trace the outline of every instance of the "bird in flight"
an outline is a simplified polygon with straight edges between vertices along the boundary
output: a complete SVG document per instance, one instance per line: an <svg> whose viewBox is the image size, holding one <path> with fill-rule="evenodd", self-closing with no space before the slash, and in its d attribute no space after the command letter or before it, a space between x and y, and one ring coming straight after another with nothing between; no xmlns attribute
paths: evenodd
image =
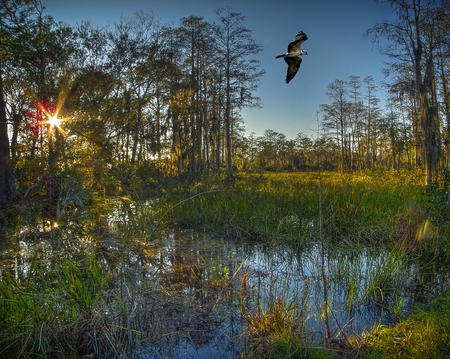
<svg viewBox="0 0 450 359"><path fill-rule="evenodd" d="M289 83L292 79L297 73L300 67L302 60L299 56L307 55L307 52L300 47L303 42L307 40L307 35L303 31L299 31L295 38L295 40L288 45L288 52L281 55L275 57L279 58L283 57L285 61L288 65L288 68L286 78L286 83Z"/></svg>

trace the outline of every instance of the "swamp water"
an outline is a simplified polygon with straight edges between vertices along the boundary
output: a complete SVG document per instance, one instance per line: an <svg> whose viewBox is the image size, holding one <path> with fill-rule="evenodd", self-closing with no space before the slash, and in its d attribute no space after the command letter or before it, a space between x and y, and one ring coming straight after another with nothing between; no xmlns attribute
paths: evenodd
<svg viewBox="0 0 450 359"><path fill-rule="evenodd" d="M300 322L305 340L319 344L325 337L327 321L331 338L344 338L351 335L360 335L378 323L393 324L419 302L423 302L443 292L449 285L450 277L448 270L434 265L421 265L400 254L377 250L342 248L322 252L320 245L314 244L300 250L277 244L271 245L226 240L209 235L186 232L168 232L159 239L149 242L141 252L129 248L117 238L83 243L66 241L57 249L49 240L39 241L32 245L21 242L18 254L8 252L0 262L0 282L9 273L17 282L24 281L36 267L45 272L57 271L68 260L80 268L89 266L90 258L94 258L108 284L97 304L95 311L102 311L103 316L113 318L113 326L123 333L125 348L117 348L117 356L143 358L237 358L245 352L250 339L248 331L248 316L268 314L270 306L279 303Z"/></svg>

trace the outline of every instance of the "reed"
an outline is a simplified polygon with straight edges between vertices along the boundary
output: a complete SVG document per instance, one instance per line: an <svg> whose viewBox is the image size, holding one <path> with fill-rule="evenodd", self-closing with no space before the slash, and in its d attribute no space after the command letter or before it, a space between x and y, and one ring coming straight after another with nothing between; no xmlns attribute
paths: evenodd
<svg viewBox="0 0 450 359"><path fill-rule="evenodd" d="M22 278L7 274L0 282L0 358L19 358L28 357L51 358L58 357L77 358L81 355L97 355L104 356L115 355L124 343L111 316L107 314L104 298L109 296L105 278L96 260L90 258L88 264L82 267L70 259L58 265L58 271L41 264L34 256L29 272Z"/></svg>
<svg viewBox="0 0 450 359"><path fill-rule="evenodd" d="M306 282L301 290L291 288L289 275L283 278L272 276L268 277L264 274L247 267L242 276L239 294L239 306L246 326L244 331L245 335L245 349L242 354L247 358L333 358L333 353L325 348L317 347L312 338L312 334L308 330L306 324L310 315L310 299L312 287Z"/></svg>
<svg viewBox="0 0 450 359"><path fill-rule="evenodd" d="M82 223L74 229L75 217L61 216L65 229L51 231L65 245L70 235L92 241L92 248L78 256L68 253L50 261L34 256L29 268L17 276L12 272L0 277L0 358L41 357L134 357L143 343L164 338L170 344L170 333L178 332L168 313L161 309L166 299L174 309L193 298L217 295L218 300L206 300L200 313L218 311L220 301L233 301L235 295L244 320L247 357L300 358L332 358L334 351L316 346L331 343L332 338L345 336L343 330L359 306L373 304L377 307L390 308L400 322L397 328L380 327L360 340L345 338L345 345L356 344L368 358L396 355L395 347L384 351L382 338L402 338L402 354L417 350L426 357L425 344L409 349L406 337L410 327L430 326L436 329L422 338L432 341L434 337L445 340L449 329L433 314L418 314L402 323L404 304L398 285L409 280L406 264L424 254L449 247L444 238L445 221L437 222L429 218L432 211L423 204L423 188L414 179L414 175L369 174L345 175L324 172L319 175L315 173L247 174L237 177L233 184L212 180L185 185L174 181L161 190L161 197L149 199L136 192L124 197L104 200L76 213ZM190 229L190 233L207 232L243 241L251 247L256 240L268 244L286 244L294 257L310 253L312 259L303 283L296 287L291 285L292 278L268 277L251 268L245 269L236 295L236 280L243 264L236 264L230 256L226 266L203 255L211 244L205 239L204 248L188 251L192 255L166 258L152 246L166 230L172 228ZM313 316L328 327L324 343L315 343L305 323ZM179 299L165 292L187 287ZM432 355L439 355L449 348L435 347ZM348 317L334 314L341 310L348 312ZM158 272L158 284L151 277ZM439 233L439 247L435 238Z"/></svg>

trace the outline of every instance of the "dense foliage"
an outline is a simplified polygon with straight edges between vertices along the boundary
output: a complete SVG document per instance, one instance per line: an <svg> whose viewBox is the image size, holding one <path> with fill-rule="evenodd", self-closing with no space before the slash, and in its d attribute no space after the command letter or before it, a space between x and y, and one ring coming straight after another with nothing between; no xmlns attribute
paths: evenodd
<svg viewBox="0 0 450 359"><path fill-rule="evenodd" d="M40 1L3 1L0 9L1 53L0 171L1 207L10 210L15 195L20 194L20 198L45 203L43 212L56 218L69 206L82 206L93 193L116 193L152 183L162 177L185 176L200 177L222 172L231 178L234 170L290 170L333 169L346 172L379 168L424 168L427 184L438 182L439 168L447 164L449 123L447 85L449 11L447 2L400 2L390 2L399 16L395 21L377 24L367 32L375 41L385 37L393 45L382 49L390 59L386 69L393 82L387 85L389 103L382 109L377 94L378 86L371 77L350 76L348 81L337 79L326 90L331 103L322 104L317 136L311 137L301 133L292 139L269 129L260 137L244 135L240 112L243 107L260 106L260 99L254 95L263 73L256 55L262 50L244 25L245 17L227 7L216 9L217 22L209 22L195 15L180 19L179 26L160 24L152 13L138 13L132 18L121 18L112 25L101 27L85 22L74 27L56 21L46 14ZM417 46L422 52L410 65L412 53L417 54ZM404 39L415 38L414 47Z"/></svg>
<svg viewBox="0 0 450 359"><path fill-rule="evenodd" d="M1 208L10 210L15 193L32 202L44 202L43 214L56 218L71 205L79 207L86 203L88 193L114 193L136 180L149 181L160 173L166 176L217 171L226 165L228 176L232 177L232 142L239 130L241 108L259 105L259 99L253 95L263 71L259 67L259 61L254 58L261 50L243 24L246 17L227 8L216 9L218 23L207 22L197 15L181 19L179 27L160 25L152 13L139 13L130 19L122 18L110 26L98 27L86 22L74 28L56 21L50 16L44 15L44 8L39 1L3 1L0 8L1 52L1 129L2 140L0 174Z"/></svg>

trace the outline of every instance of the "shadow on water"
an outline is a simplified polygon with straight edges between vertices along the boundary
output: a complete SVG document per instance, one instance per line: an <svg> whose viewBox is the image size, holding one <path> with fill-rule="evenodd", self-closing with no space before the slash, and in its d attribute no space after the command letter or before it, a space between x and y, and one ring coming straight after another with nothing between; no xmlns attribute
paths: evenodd
<svg viewBox="0 0 450 359"><path fill-rule="evenodd" d="M95 240L69 241L66 236L58 249L48 240L30 242L20 241L18 247L5 253L0 263L0 282L9 274L18 282L25 282L34 266L47 273L59 270L68 259L80 267L90 265L88 258L96 258L107 284L98 303L104 315L110 319L123 340L124 351L128 357L151 358L236 358L245 351L249 340L248 323L243 316L242 289L244 274L247 284L249 301L245 305L255 313L262 313L268 304L281 298L286 303L294 303L299 309L298 319L302 321L306 340L320 343L325 334L324 309L329 311L329 323L332 338L340 338L350 335L359 335L379 323L392 324L407 313L413 305L443 291L449 285L449 273L443 268L431 268L422 266L399 253L382 250L354 249L331 250L326 254L325 283L321 274L320 247L313 244L299 251L283 245L267 245L226 240L206 234L170 231L158 239L148 243L143 251L117 237L101 235ZM323 299L323 284L328 287L328 298Z"/></svg>

